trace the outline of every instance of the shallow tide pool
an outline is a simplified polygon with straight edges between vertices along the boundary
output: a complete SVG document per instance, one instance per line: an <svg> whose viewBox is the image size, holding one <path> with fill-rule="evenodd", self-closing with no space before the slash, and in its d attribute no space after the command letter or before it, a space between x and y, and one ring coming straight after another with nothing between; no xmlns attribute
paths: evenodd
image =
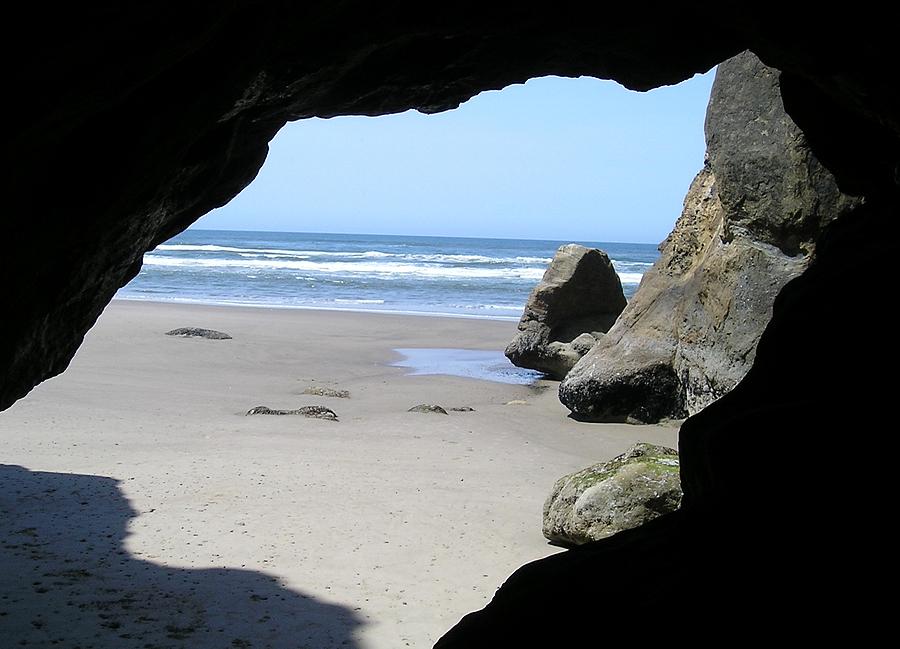
<svg viewBox="0 0 900 649"><path fill-rule="evenodd" d="M393 366L409 368L409 375L450 375L513 384L526 385L531 384L544 377L542 373L532 370L515 367L500 351L462 349L456 348L398 348L394 350L405 358L390 364Z"/></svg>

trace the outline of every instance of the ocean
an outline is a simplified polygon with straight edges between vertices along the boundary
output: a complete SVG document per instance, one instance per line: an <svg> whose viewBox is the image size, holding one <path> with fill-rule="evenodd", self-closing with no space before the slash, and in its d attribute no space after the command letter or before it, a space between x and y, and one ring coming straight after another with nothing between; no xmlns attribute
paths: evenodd
<svg viewBox="0 0 900 649"><path fill-rule="evenodd" d="M519 320L531 288L540 280L556 249L569 241L271 232L192 230L185 231L144 256L144 265L138 276L116 294L122 299L233 305L354 310ZM602 249L610 256L623 284L626 297L631 298L643 274L659 256L655 244L576 242Z"/></svg>

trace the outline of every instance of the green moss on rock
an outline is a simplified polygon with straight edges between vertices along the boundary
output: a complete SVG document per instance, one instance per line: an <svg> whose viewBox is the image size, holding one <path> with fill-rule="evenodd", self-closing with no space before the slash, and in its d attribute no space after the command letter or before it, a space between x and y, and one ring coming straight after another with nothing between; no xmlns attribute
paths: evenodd
<svg viewBox="0 0 900 649"><path fill-rule="evenodd" d="M566 545L577 545L607 537L625 529L636 527L679 507L682 495L677 450L645 443L638 443L626 452L606 462L597 464L559 479L544 505L543 518L543 533L549 540Z"/></svg>

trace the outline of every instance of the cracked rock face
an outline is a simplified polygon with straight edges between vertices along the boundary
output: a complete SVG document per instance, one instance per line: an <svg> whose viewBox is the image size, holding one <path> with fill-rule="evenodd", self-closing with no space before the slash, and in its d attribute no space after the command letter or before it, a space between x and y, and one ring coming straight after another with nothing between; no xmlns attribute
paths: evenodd
<svg viewBox="0 0 900 649"><path fill-rule="evenodd" d="M813 157L803 136L782 107L777 71L767 68L753 54L743 53L719 65L706 118L708 163L694 180L685 199L683 212L670 235L660 246L661 257L649 272L616 324L572 370L560 386L560 399L574 414L587 418L614 420L628 418L648 422L694 414L735 387L751 367L759 338L771 317L773 301L783 285L806 269L817 238L826 226L854 203L839 191L832 175Z"/></svg>
<svg viewBox="0 0 900 649"><path fill-rule="evenodd" d="M596 343L611 326L625 307L626 302L619 277L605 252L575 244L567 244L559 248L540 282L531 292L518 326L518 333L506 348L505 354L514 365L543 372L553 378L561 379Z"/></svg>

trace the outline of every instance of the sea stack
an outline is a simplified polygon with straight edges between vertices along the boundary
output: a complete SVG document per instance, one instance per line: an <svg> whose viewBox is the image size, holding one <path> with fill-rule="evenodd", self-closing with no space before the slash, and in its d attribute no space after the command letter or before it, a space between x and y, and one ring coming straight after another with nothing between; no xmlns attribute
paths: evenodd
<svg viewBox="0 0 900 649"><path fill-rule="evenodd" d="M518 326L518 333L506 348L505 354L514 365L544 372L551 378L562 379L613 325L626 304L620 280L608 256L602 251L572 243L560 247L538 285L532 290Z"/></svg>
<svg viewBox="0 0 900 649"><path fill-rule="evenodd" d="M753 53L745 52L719 65L706 117L707 162L690 186L682 213L669 237L660 245L661 255L612 329L570 372L560 386L560 400L579 417L604 420L632 419L648 423L693 415L734 388L753 364L757 344L771 316L773 304L783 286L807 268L818 238L826 226L856 203L840 192L831 174L812 154L803 134L783 109L778 72L765 66Z"/></svg>

